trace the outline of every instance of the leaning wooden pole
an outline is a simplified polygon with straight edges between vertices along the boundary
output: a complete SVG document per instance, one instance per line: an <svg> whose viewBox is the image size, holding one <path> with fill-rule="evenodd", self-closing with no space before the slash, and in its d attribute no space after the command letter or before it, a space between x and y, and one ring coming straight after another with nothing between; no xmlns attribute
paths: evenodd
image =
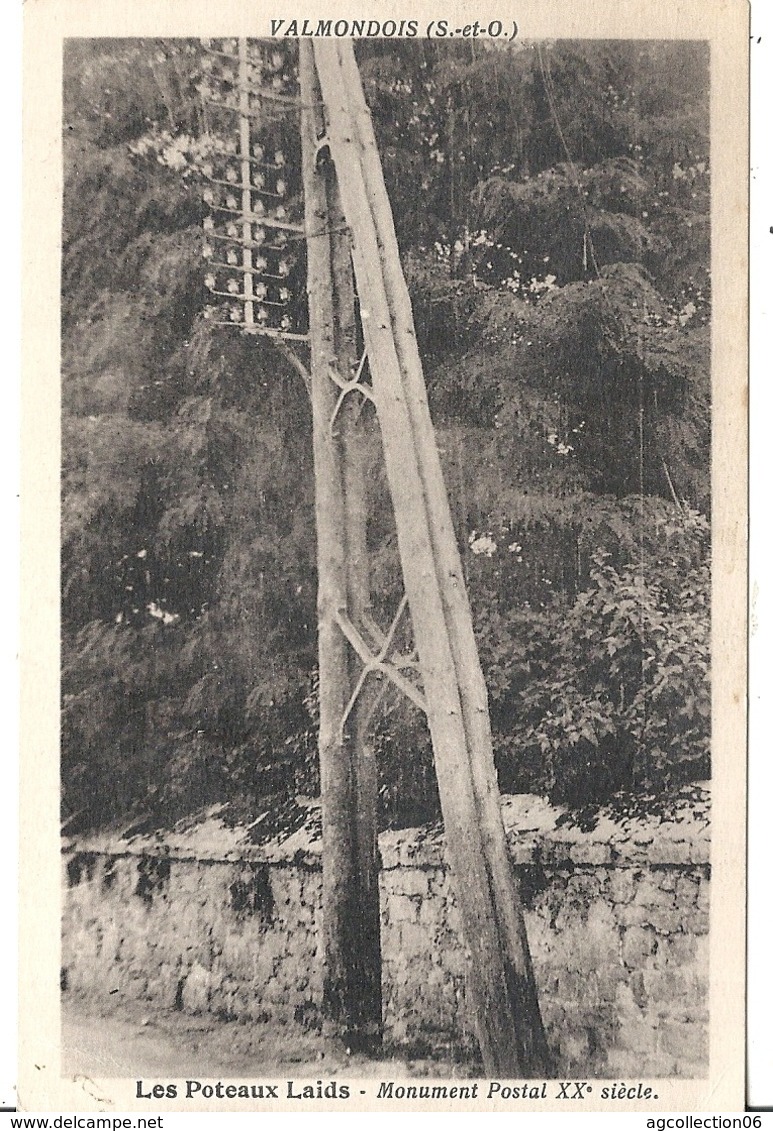
<svg viewBox="0 0 773 1131"><path fill-rule="evenodd" d="M478 1037L487 1072L501 1074L543 1073L546 1068L546 1050L519 902L506 850L491 752L486 698L431 423L429 419L413 324L398 258L392 218L375 147L368 157L372 128L353 57L344 58L351 45L319 43L313 48L328 114L328 137L337 169L344 211L353 230L355 269L361 294L368 297L363 326L368 348L389 483L394 503L401 558L424 682L449 854L467 942L473 954L469 980Z"/></svg>
<svg viewBox="0 0 773 1131"><path fill-rule="evenodd" d="M339 625L339 617L353 604L365 604L367 580L363 506L355 421L348 405L336 416L339 389L330 377L332 371L346 380L354 359L354 301L349 246L342 242L333 186L317 163L317 144L324 129L319 91L309 44L301 43L302 157L306 220L312 405L316 495L315 509L318 552L319 745L323 831L323 891L324 1013L334 1032L354 1046L369 1046L381 1036L381 983L374 766L359 703L343 723L356 677L354 659Z"/></svg>
<svg viewBox="0 0 773 1131"><path fill-rule="evenodd" d="M518 1020L516 1032L523 1070L543 1074L550 1060L542 1022L524 922L519 887L510 861L502 819L493 755L487 692L478 654L464 576L427 399L409 295L401 267L395 229L369 109L365 99L351 41L336 42L345 86L349 93L372 214L377 229L386 288L393 319L395 337L424 489L431 504L428 508L432 540L463 706L473 781L492 880L496 910L508 958L508 986L514 1013Z"/></svg>

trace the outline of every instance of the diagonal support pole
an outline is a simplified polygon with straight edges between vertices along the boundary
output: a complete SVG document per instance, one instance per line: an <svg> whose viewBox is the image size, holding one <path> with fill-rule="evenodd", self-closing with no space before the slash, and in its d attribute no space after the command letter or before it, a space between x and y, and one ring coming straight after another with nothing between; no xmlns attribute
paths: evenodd
<svg viewBox="0 0 773 1131"><path fill-rule="evenodd" d="M412 316L400 264L389 203L351 44L318 42L313 49L329 120L327 136L337 172L344 211L354 236L354 262L359 292L369 309L363 324L382 437L386 470L395 511L401 558L423 678L449 855L467 942L473 954L469 980L479 1042L487 1072L500 1075L545 1074L549 1062L518 893L508 858L494 770L485 686L477 657L467 599L425 393Z"/></svg>
<svg viewBox="0 0 773 1131"><path fill-rule="evenodd" d="M496 916L505 951L508 992L515 1023L513 1034L523 1071L546 1072L550 1058L541 1018L517 880L512 869L502 823L488 711L487 691L477 652L470 608L429 408L408 291L400 265L398 245L373 129L351 43L337 45L345 85L349 93L361 151L370 206L378 229L387 294L394 321L395 339L404 377L404 387L425 492L429 501L428 518L463 707L473 784L489 870Z"/></svg>

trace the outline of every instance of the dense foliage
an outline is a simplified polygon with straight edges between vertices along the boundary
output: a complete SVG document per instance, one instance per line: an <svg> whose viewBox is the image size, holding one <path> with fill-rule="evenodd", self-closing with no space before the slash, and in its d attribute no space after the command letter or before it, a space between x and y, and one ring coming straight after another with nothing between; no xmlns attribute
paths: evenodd
<svg viewBox="0 0 773 1131"><path fill-rule="evenodd" d="M707 775L709 737L709 467L710 457L708 57L702 44L632 41L492 46L378 41L357 47L396 220L490 695L498 767L503 788L543 790L574 803L599 800L622 788L646 793ZM205 325L196 153L206 146L207 117L197 91L201 53L194 42L69 40L65 56L63 277L63 711L62 766L65 816L72 822L95 825L132 814L176 815L208 801L236 797L261 810L316 789L315 575L310 413L305 386L274 346ZM397 822L420 819L434 810L431 756L420 722L404 705L387 699L376 730L386 817ZM371 529L375 608L387 612L398 591L394 535L374 450Z"/></svg>

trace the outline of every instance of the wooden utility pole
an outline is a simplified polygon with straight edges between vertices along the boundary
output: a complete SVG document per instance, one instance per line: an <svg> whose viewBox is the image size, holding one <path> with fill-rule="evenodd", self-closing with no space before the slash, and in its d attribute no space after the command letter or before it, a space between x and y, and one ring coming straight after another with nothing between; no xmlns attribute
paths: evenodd
<svg viewBox="0 0 773 1131"><path fill-rule="evenodd" d="M334 161L343 210L352 232L355 277L366 308L363 325L389 485L393 501L405 585L420 662L427 715L432 739L449 856L467 944L473 954L469 979L477 1032L486 1071L499 1074L544 1074L549 1059L530 960L519 894L507 851L493 759L486 690L477 655L468 601L428 405L409 299L401 268L392 217L372 127L350 41L314 43L314 56L327 118L326 144Z"/></svg>
<svg viewBox="0 0 773 1131"><path fill-rule="evenodd" d="M212 267L206 283L220 304L211 308L213 322L271 336L309 383L312 401L318 565L319 736L323 829L323 896L324 1012L329 1025L353 1047L371 1047L381 1034L381 972L376 803L378 790L370 720L387 679L425 713L431 734L452 878L470 958L469 995L486 1073L501 1076L545 1076L550 1068L518 891L507 851L494 766L486 689L477 653L467 593L426 395L414 324L376 143L350 40L300 41L299 99L286 58L274 50L253 69L247 40L207 47L223 74L226 92L217 112L238 115L238 143L226 147L209 174L206 254ZM367 543L367 433L374 406L397 530L405 594L385 631L371 617ZM288 214L284 151L267 154L262 133L272 105L277 113L296 113L300 104L304 225ZM292 311L292 242L305 237L307 257L308 334ZM409 610L419 660L420 684L395 655L400 627ZM310 346L310 373L288 343ZM255 83L265 65L274 74L269 89Z"/></svg>
<svg viewBox="0 0 773 1131"><path fill-rule="evenodd" d="M376 809L377 789L376 768L368 730L367 705L360 696L351 702L357 678L355 658L338 620L346 611L359 623L370 605L367 562L365 480L362 457L364 438L358 433L361 404L353 395L342 398L342 386L352 381L357 367L354 294L349 233L341 213L332 165L318 158L318 145L326 130L310 45L300 43L303 185L305 195L318 555L320 729L319 742L323 828L324 1009L327 1017L352 1045L367 1046L381 1034L381 974Z"/></svg>

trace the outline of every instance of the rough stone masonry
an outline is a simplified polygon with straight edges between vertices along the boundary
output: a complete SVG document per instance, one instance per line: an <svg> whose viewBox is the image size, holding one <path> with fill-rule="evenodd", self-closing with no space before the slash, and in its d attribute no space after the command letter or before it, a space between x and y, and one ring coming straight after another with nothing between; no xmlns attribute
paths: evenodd
<svg viewBox="0 0 773 1131"><path fill-rule="evenodd" d="M527 911L527 927L547 1033L561 1073L577 1072L596 1077L700 1077L708 1073L709 801L705 786L684 793L658 816L604 810L581 823L564 810L530 794L503 798L503 814L513 863L519 875ZM319 824L315 809L301 829L256 846L248 828L228 825L226 807L218 807L197 820L153 836L104 836L63 842L63 988L99 997L111 993L197 1014L319 1026L322 984L320 961L321 882ZM384 1015L384 1041L417 1054L446 1051L474 1054L475 1042L465 997L465 953L439 828L423 828L384 833L380 838Z"/></svg>

